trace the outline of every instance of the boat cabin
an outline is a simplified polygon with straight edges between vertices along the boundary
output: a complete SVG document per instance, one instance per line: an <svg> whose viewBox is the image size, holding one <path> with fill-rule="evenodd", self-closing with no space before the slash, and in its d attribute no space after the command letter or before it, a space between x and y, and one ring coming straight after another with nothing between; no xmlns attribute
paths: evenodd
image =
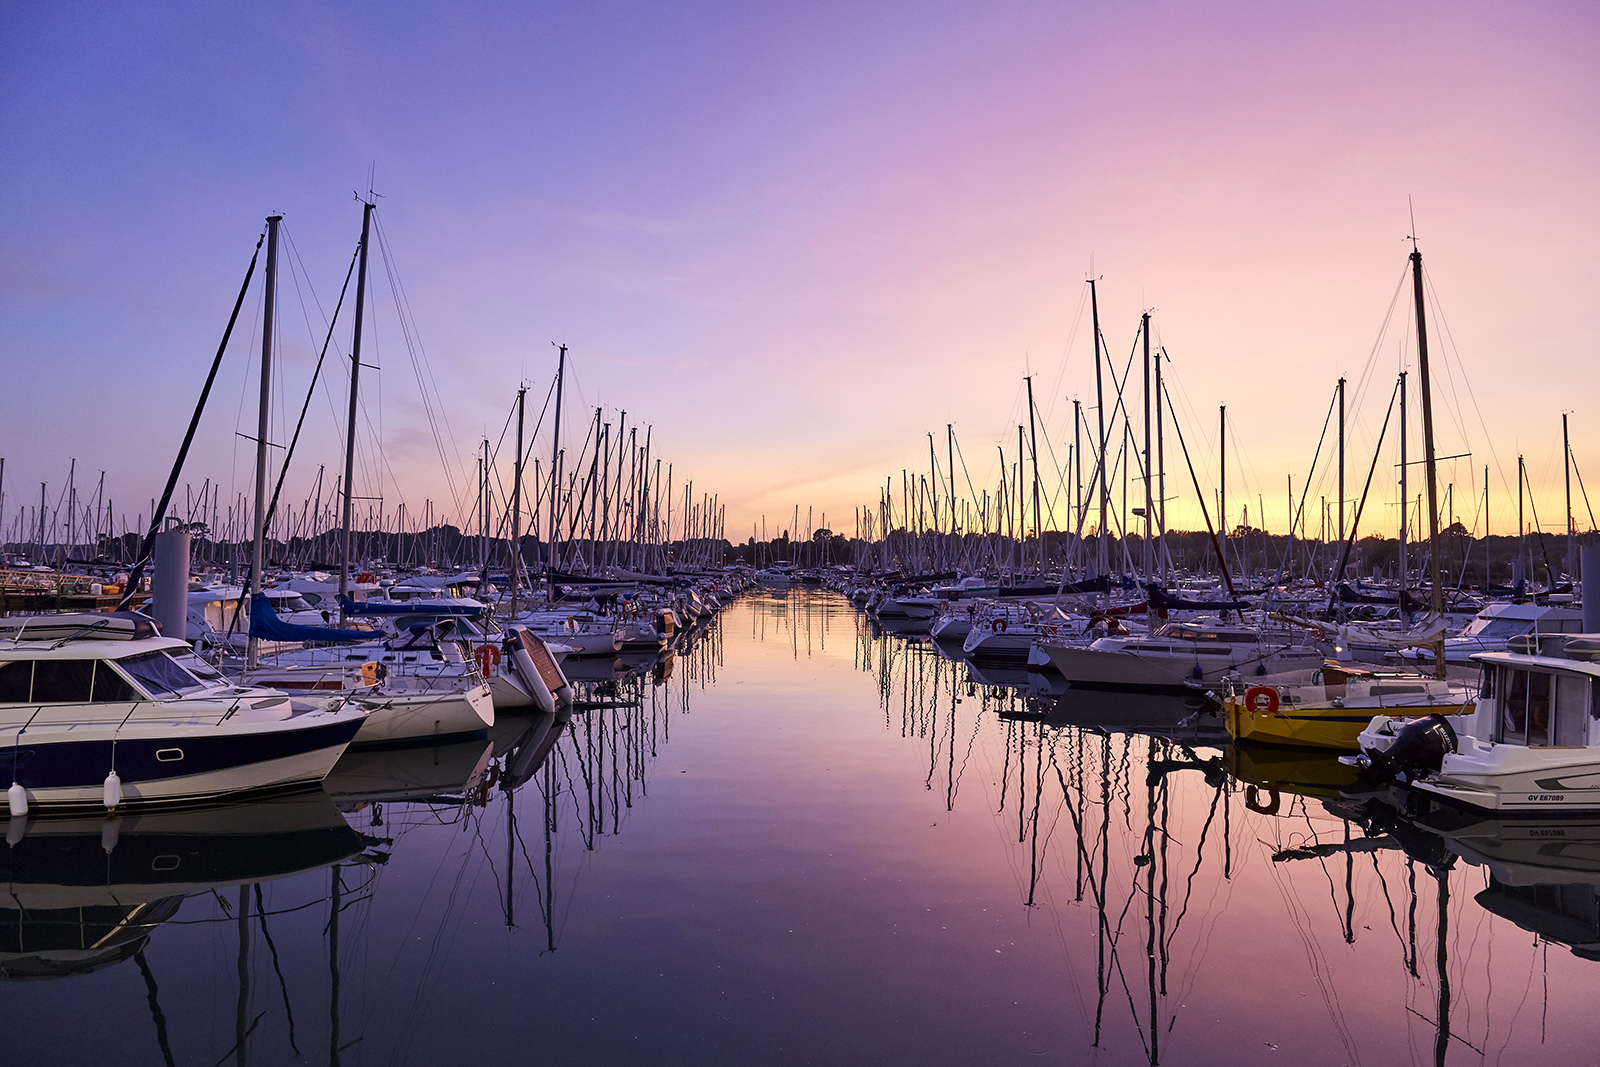
<svg viewBox="0 0 1600 1067"><path fill-rule="evenodd" d="M1528 635L1513 639L1506 652L1476 655L1483 670L1478 717L1473 734L1487 742L1534 747L1581 747L1600 744L1600 731L1595 724L1600 715L1600 638Z"/></svg>

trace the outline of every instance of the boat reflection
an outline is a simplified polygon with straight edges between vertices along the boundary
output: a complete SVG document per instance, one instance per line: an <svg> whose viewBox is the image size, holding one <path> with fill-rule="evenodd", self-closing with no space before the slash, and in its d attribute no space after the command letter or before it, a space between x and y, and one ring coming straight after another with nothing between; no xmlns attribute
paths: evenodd
<svg viewBox="0 0 1600 1067"><path fill-rule="evenodd" d="M1385 1055L1393 1040L1429 1045L1433 1063L1507 1043L1523 985L1514 977L1545 965L1539 945L1558 942L1587 960L1600 948L1600 826L1449 822L1443 813L1423 824L1388 809L1380 819L1341 792L1355 784L1354 771L1326 752L1231 744L1180 698L1072 690L1043 700L1022 685L987 685L926 642L886 634L863 621L857 628L857 668L873 675L886 728L926 746L926 784L952 812L962 805L989 809L1024 907L1049 909L1076 946L1063 965L1087 995L1088 1046L1158 1063L1180 1043L1189 1055L1233 1056L1238 1046L1194 1018L1210 956L1220 954L1214 930L1296 948L1294 958L1275 958L1260 992L1309 980L1323 993L1326 1025L1350 1063ZM1338 990L1352 970L1365 998L1379 987L1408 1009L1379 1034L1348 1027ZM1224 968L1240 955L1235 942L1220 953Z"/></svg>
<svg viewBox="0 0 1600 1067"><path fill-rule="evenodd" d="M362 852L366 840L350 828L331 801L320 793L272 799L250 804L104 819L41 820L28 827L0 856L0 874L6 884L0 895L0 977L10 980L60 978L99 970L141 955L153 931L176 915L184 898L283 878L346 861Z"/></svg>

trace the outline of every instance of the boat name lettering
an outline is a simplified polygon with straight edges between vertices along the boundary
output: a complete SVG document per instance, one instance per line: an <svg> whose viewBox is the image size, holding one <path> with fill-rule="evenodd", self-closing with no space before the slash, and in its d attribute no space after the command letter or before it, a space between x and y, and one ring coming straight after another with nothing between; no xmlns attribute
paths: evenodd
<svg viewBox="0 0 1600 1067"><path fill-rule="evenodd" d="M1556 793L1536 793L1527 795L1527 802L1560 802L1564 800L1564 794Z"/></svg>

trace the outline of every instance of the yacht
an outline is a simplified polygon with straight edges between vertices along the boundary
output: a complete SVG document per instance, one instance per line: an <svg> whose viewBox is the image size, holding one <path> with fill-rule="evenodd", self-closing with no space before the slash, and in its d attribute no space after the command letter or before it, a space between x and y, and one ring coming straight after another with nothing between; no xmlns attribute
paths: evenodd
<svg viewBox="0 0 1600 1067"><path fill-rule="evenodd" d="M1498 814L1600 813L1600 697L1600 636L1526 635L1512 639L1506 651L1477 654L1484 677L1473 713L1450 717L1435 715L1412 722L1392 716L1376 716L1360 735L1361 765L1378 783L1404 782L1411 791L1471 809Z"/></svg>
<svg viewBox="0 0 1600 1067"><path fill-rule="evenodd" d="M201 678L173 658L191 651L182 639L158 637L153 623L140 615L87 615L8 618L0 629L0 784L8 784L9 809L14 818L35 809L119 808L190 802L321 781L366 721L367 707L339 699L300 700L273 689L231 685L219 677Z"/></svg>

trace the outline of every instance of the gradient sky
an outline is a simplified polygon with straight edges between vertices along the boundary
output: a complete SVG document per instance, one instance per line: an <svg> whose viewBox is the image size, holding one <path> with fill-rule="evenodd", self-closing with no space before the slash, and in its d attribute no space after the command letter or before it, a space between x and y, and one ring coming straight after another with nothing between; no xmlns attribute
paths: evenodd
<svg viewBox="0 0 1600 1067"><path fill-rule="evenodd" d="M974 485L994 487L999 441L1013 454L1026 373L1058 460L1071 436L1069 396L1094 403L1085 278L1100 277L1102 327L1120 370L1146 307L1169 354L1180 419L1208 492L1215 483L1217 405L1229 405L1230 518L1262 494L1269 528L1285 527L1285 476L1302 485L1337 376L1351 379L1351 495L1364 477L1395 372L1413 359L1408 304L1384 328L1415 225L1442 313L1433 337L1440 452L1474 455L1442 466L1469 527L1487 462L1496 532L1514 527L1516 454L1525 452L1546 526L1561 526L1560 414L1571 411L1574 454L1600 505L1600 439L1592 400L1600 284L1600 8L1590 3L1115 4L65 4L21 1L0 6L0 365L4 378L5 528L45 481L53 503L76 456L81 487L104 472L119 513L147 512L174 454L265 214L281 212L305 272L297 290L331 308L360 228L356 191L375 167L380 217L450 429L458 493L469 506L474 443L500 434L519 380L542 402L563 340L574 366L566 417L577 435L596 404L652 425L657 454L727 504L730 535L786 528L795 504L844 533L887 476L927 467L927 434L953 423ZM388 472L363 476L358 492L454 511L382 263L375 258L369 413ZM224 500L250 488L256 295L251 293L185 481L221 480ZM282 409L297 408L315 352L299 294L286 273L280 298ZM292 502L341 464L338 370L289 481ZM1168 448L1174 526L1198 525L1186 473ZM1392 435L1375 490L1394 500ZM1369 506L1363 527L1393 526L1394 509Z"/></svg>

